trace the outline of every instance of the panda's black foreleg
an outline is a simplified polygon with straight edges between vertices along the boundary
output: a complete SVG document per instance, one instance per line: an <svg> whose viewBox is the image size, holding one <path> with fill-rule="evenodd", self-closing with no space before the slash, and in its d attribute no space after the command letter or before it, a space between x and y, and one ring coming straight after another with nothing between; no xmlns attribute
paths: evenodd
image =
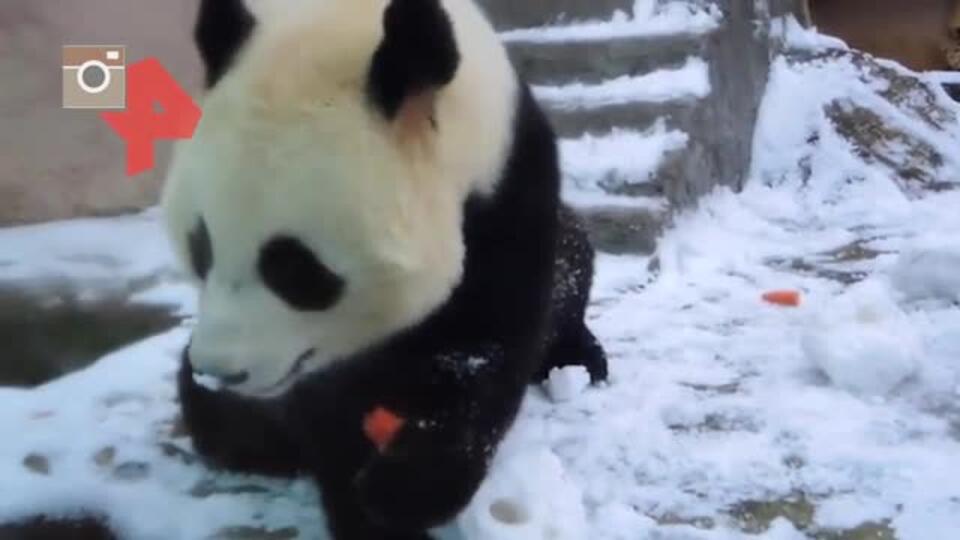
<svg viewBox="0 0 960 540"><path fill-rule="evenodd" d="M591 383L598 384L607 380L608 374L608 367L606 354L599 341L582 320L571 324L559 330L557 335L547 350L543 363L533 379L538 382L545 380L552 369L570 366L583 366L589 372Z"/></svg>
<svg viewBox="0 0 960 540"><path fill-rule="evenodd" d="M344 481L337 483L331 483L327 482L323 484L322 496L324 508L327 518L328 529L334 540L434 540L429 534L423 531L409 532L399 532L386 529L374 522L357 500L357 491L352 482Z"/></svg>
<svg viewBox="0 0 960 540"><path fill-rule="evenodd" d="M231 392L210 390L196 383L190 364L185 353L178 376L178 389L183 421L198 453L215 465L236 471L281 476L294 476L302 466L298 446L285 426L282 404L278 402L262 401L244 397Z"/></svg>
<svg viewBox="0 0 960 540"><path fill-rule="evenodd" d="M422 532L443 524L454 518L471 500L487 473L491 457L503 435L512 423L526 389L529 372L518 370L515 362L520 351L503 354L504 346L468 346L452 352L391 351L391 370L384 378L393 382L378 403L406 420L403 426L382 450L375 450L353 480L357 500L366 515L389 530Z"/></svg>
<svg viewBox="0 0 960 540"><path fill-rule="evenodd" d="M554 268L554 288L552 292L551 328L543 361L534 377L534 382L540 382L547 378L552 369L568 366L582 366L586 368L594 384L605 381L608 375L607 360L603 347L588 327L585 321L594 275L594 251L583 223L570 207L560 206L556 261Z"/></svg>
<svg viewBox="0 0 960 540"><path fill-rule="evenodd" d="M385 452L372 460L355 479L362 507L374 522L382 523L394 530L423 531L451 519L468 504L487 471L487 461L478 449L471 448L466 442L441 441L453 433L438 433L436 427L428 428L421 433L419 428L413 427L403 431L399 437Z"/></svg>

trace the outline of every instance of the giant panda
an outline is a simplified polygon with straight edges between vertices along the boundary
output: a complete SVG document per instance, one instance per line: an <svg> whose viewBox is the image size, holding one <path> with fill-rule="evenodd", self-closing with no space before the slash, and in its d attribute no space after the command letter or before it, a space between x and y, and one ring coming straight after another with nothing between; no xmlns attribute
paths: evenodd
<svg viewBox="0 0 960 540"><path fill-rule="evenodd" d="M454 517L469 501L487 472L488 463L517 412L529 382L541 380L554 366L586 365L595 383L607 378L605 351L583 321L593 275L593 249L575 216L559 200L559 170L555 136L527 86L520 81L492 27L471 0L201 0L195 36L207 74L202 119L193 138L177 146L161 202L172 246L199 290L199 312L182 357L177 386L184 423L197 451L214 465L245 472L280 475L309 475L318 483L332 536L338 540L429 539L429 529ZM364 436L363 419L380 407L404 419L402 428L384 448Z"/></svg>

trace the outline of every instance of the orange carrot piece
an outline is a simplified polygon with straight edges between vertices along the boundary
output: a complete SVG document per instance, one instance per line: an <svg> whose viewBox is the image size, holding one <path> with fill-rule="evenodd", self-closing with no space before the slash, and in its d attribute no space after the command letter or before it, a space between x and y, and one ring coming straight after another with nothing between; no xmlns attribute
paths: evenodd
<svg viewBox="0 0 960 540"><path fill-rule="evenodd" d="M799 291L793 290L776 290L763 294L763 300L769 303L776 305L790 307L798 307L801 302L801 295Z"/></svg>
<svg viewBox="0 0 960 540"><path fill-rule="evenodd" d="M405 423L405 419L382 407L378 407L364 417L363 429L365 434L382 453L388 447Z"/></svg>

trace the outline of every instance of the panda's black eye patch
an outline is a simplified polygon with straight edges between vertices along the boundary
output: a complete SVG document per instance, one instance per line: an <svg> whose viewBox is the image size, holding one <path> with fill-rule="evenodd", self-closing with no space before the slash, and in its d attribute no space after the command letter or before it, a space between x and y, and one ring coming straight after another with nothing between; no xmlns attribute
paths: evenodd
<svg viewBox="0 0 960 540"><path fill-rule="evenodd" d="M213 264L213 255L212 244L209 232L202 217L188 234L188 247L191 264L195 273L201 280L205 280L207 275Z"/></svg>
<svg viewBox="0 0 960 540"><path fill-rule="evenodd" d="M294 237L280 236L272 239L261 248L258 261L258 270L261 278L269 289L295 309L303 311L319 311L331 308L339 299L345 286L344 280L324 265L311 250Z"/></svg>

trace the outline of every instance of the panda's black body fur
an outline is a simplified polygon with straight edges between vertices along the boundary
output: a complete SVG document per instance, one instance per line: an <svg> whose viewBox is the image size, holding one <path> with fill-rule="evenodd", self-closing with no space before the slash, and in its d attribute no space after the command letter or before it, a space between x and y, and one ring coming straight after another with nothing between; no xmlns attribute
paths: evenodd
<svg viewBox="0 0 960 540"><path fill-rule="evenodd" d="M553 130L525 85L521 85L511 151L494 195L473 195L466 203L462 232L466 251L463 276L447 301L420 323L359 354L307 376L284 395L266 400L206 389L195 382L188 356L185 352L178 381L184 421L198 452L215 464L234 470L275 475L311 475L320 485L331 532L337 540L428 539L428 529L450 519L466 505L485 476L490 459L514 419L529 382L543 379L553 366L585 364L596 383L607 378L604 352L583 321L593 273L593 251L577 218L560 204L558 157ZM457 67L457 47L437 0L394 0L385 17L386 37L371 67L369 94L372 104L390 116L410 94L443 84ZM241 0L204 0L196 35L212 86L223 75L250 28L222 29L222 21L250 22ZM382 406L407 419L405 427L381 454L361 430L365 414ZM204 19L214 12L221 22Z"/></svg>

